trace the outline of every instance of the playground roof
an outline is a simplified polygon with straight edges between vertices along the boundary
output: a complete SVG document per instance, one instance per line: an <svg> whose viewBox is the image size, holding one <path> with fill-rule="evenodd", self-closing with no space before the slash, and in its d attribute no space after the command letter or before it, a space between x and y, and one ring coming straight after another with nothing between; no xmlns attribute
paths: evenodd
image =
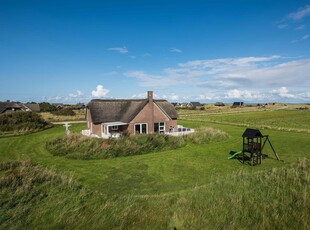
<svg viewBox="0 0 310 230"><path fill-rule="evenodd" d="M263 136L261 132L259 130L255 129L253 129L247 128L244 132L242 136L242 137L253 138L257 137L261 137Z"/></svg>

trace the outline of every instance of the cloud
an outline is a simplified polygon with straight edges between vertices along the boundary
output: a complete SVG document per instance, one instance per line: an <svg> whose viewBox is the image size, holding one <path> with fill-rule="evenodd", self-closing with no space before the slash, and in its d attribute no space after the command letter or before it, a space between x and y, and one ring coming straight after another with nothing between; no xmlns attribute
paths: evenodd
<svg viewBox="0 0 310 230"><path fill-rule="evenodd" d="M170 52L178 53L182 53L182 50L181 50L177 48L170 48Z"/></svg>
<svg viewBox="0 0 310 230"><path fill-rule="evenodd" d="M290 13L287 17L293 20L300 20L310 15L310 5L308 5L304 6L305 7L300 8L294 12Z"/></svg>
<svg viewBox="0 0 310 230"><path fill-rule="evenodd" d="M298 26L294 29L297 30L303 30L307 27L305 25L301 25L299 26Z"/></svg>
<svg viewBox="0 0 310 230"><path fill-rule="evenodd" d="M276 25L278 29L284 29L289 28L289 25L287 24L278 24Z"/></svg>
<svg viewBox="0 0 310 230"><path fill-rule="evenodd" d="M124 75L124 76L138 79L139 81L139 85L143 87L164 87L172 84L173 82L173 80L159 75L154 75L148 74L143 71L129 71L122 74Z"/></svg>
<svg viewBox="0 0 310 230"><path fill-rule="evenodd" d="M147 94L144 92L145 93L141 93L132 95L132 98L135 99L143 99L147 98ZM164 97L159 97L158 95L154 93L153 96L155 99L162 98Z"/></svg>
<svg viewBox="0 0 310 230"><path fill-rule="evenodd" d="M296 31L305 29L306 25L302 24L298 24L304 21L301 20L309 16L310 16L310 5L307 5L303 7L298 9L295 11L290 13L284 17L279 21L275 23L275 26L279 29L286 29L290 28Z"/></svg>
<svg viewBox="0 0 310 230"><path fill-rule="evenodd" d="M119 73L116 71L113 71L105 73L102 75L110 77L113 76L117 75Z"/></svg>
<svg viewBox="0 0 310 230"><path fill-rule="evenodd" d="M81 91L77 90L76 93L73 93L69 94L69 97L73 98L82 97L84 95Z"/></svg>
<svg viewBox="0 0 310 230"><path fill-rule="evenodd" d="M270 97L270 96L265 94L258 91L244 90L232 89L234 90L229 90L226 94L224 98L229 99L233 99L250 100L264 100Z"/></svg>
<svg viewBox="0 0 310 230"><path fill-rule="evenodd" d="M289 92L287 88L285 87L281 87L281 88L274 90L271 92L278 94L280 97L285 98L295 98L295 95L288 93Z"/></svg>
<svg viewBox="0 0 310 230"><path fill-rule="evenodd" d="M96 90L93 90L91 94L93 98L101 98L106 96L110 91L111 90L106 89L101 85L97 85L96 88Z"/></svg>
<svg viewBox="0 0 310 230"><path fill-rule="evenodd" d="M253 56L247 57L225 58L216 59L192 60L184 63L180 63L174 68L171 67L163 69L159 74L154 75L141 70L130 71L123 73L124 76L138 79L138 84L143 87L150 87L154 88L169 89L171 95L174 89L181 89L184 93L179 99L189 96L190 99L213 100L219 98L224 98L228 99L239 98L243 100L253 100L290 99L296 99L305 100L310 83L310 59L294 58L287 58L276 55L257 57ZM290 86L291 92L285 92L284 86ZM295 97L290 96L295 94ZM298 96L299 94L304 96ZM202 92L207 91L208 93Z"/></svg>
<svg viewBox="0 0 310 230"><path fill-rule="evenodd" d="M146 53L143 54L143 57L150 57L151 55L151 54L146 52Z"/></svg>
<svg viewBox="0 0 310 230"><path fill-rule="evenodd" d="M125 54L129 52L127 48L124 46L123 48L119 47L113 48L108 48L109 51L116 51L120 53Z"/></svg>
<svg viewBox="0 0 310 230"><path fill-rule="evenodd" d="M310 37L310 34L308 34L304 35L304 36L297 40L292 40L291 43L296 43L301 41L306 40Z"/></svg>

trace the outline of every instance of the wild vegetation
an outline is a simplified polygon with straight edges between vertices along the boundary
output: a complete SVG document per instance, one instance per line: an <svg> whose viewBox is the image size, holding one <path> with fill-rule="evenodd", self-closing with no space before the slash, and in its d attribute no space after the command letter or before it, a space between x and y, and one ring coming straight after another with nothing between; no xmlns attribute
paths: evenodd
<svg viewBox="0 0 310 230"><path fill-rule="evenodd" d="M32 112L16 112L12 113L4 114L0 115L0 135L6 135L11 134L15 135L19 134L23 134L36 131L42 130L48 127L50 127L50 124L43 119L42 118L39 114Z"/></svg>
<svg viewBox="0 0 310 230"><path fill-rule="evenodd" d="M40 113L43 118L48 121L53 122L57 122L74 121L84 121L85 123L85 110L73 110L73 113L70 112L65 114L65 115L57 113L51 112L44 112ZM74 115L71 114L75 113L74 114Z"/></svg>
<svg viewBox="0 0 310 230"><path fill-rule="evenodd" d="M52 114L59 116L75 116L75 113L72 108L65 108L55 111L53 111Z"/></svg>
<svg viewBox="0 0 310 230"><path fill-rule="evenodd" d="M198 129L195 133L188 135L175 137L161 134L137 135L133 136L125 135L118 139L111 139L105 140L94 138L86 137L79 134L74 134L67 137L59 137L46 143L46 147L53 155L60 156L66 156L70 158L83 159L101 159L125 156L130 156L150 153L158 151L176 149L186 145L187 143L204 144L208 143L211 141L220 141L227 138L227 134L222 131L210 128L205 128L203 129Z"/></svg>
<svg viewBox="0 0 310 230"><path fill-rule="evenodd" d="M29 162L7 162L0 165L1 174L0 181L0 223L3 229L12 228L16 229L26 227L31 229L36 227L69 229L76 228L131 229L232 229L250 228L259 229L309 229L310 223L308 216L310 209L310 200L307 195L310 188L310 160L304 159L287 168L259 171L253 174L242 170L235 174L222 179L216 179L212 182L177 194L170 194L159 196L137 196L133 195L123 196L107 196L84 188L77 183L70 176L58 175L55 171L45 169Z"/></svg>
<svg viewBox="0 0 310 230"><path fill-rule="evenodd" d="M88 160L72 159L65 156L54 156L46 149L45 142L60 137L65 137L65 128L61 125L57 125L50 129L28 135L0 138L0 229L35 229L39 228L68 229L76 228L127 229L288 229L310 229L310 221L308 217L310 210L309 192L310 188L310 150L309 133L289 130L295 126L305 129L307 117L299 116L295 120L293 115L288 112L282 116L287 122L285 131L275 128L269 128L261 131L269 136L275 149L283 161L276 161L270 148L266 146L263 153L269 155L260 165L253 167L241 163L237 160L227 160L230 150L241 151L242 143L241 136L246 127L219 120L210 122L200 119L193 121L194 116L186 120L179 120L178 123L195 129L209 127L223 131L230 136L220 141L213 141L203 144L188 143L178 149L164 149L152 154L147 154L124 157L110 158L103 160ZM285 124L280 122L278 111L266 112L257 112L249 113L254 121L274 117L275 124L280 124L283 129ZM239 118L240 125L245 118L240 112L233 114L223 114L226 120ZM70 127L71 133L77 133L86 128L84 124L74 124Z"/></svg>

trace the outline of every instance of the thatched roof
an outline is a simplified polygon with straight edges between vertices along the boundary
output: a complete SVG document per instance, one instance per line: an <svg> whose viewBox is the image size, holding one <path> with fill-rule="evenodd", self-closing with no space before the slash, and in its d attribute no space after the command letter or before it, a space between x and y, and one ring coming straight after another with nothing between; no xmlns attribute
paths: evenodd
<svg viewBox="0 0 310 230"><path fill-rule="evenodd" d="M0 102L0 113L4 113L7 110L20 110L22 109L20 105L17 104L19 103L13 102Z"/></svg>
<svg viewBox="0 0 310 230"><path fill-rule="evenodd" d="M104 123L109 122L120 121L125 123L129 123L144 107L148 103L148 99L134 100L103 100L95 99L88 103L87 109L89 109L93 124L94 123ZM164 100L154 100L154 103L168 116L172 119L177 119L177 113L175 110L173 105L168 102Z"/></svg>
<svg viewBox="0 0 310 230"><path fill-rule="evenodd" d="M37 103L26 103L25 106L28 107L31 111L36 112L40 112L40 105Z"/></svg>

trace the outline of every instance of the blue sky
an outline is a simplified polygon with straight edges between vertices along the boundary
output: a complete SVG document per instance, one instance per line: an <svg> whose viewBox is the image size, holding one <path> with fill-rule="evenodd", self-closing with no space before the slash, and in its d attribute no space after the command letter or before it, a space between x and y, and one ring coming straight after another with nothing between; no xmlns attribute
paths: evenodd
<svg viewBox="0 0 310 230"><path fill-rule="evenodd" d="M173 101L229 102L239 100L250 102L268 102L273 101L310 103L310 1L298 0L230 0L181 1L170 0L99 1L59 0L0 0L0 101L8 100L62 102L66 103L87 102L94 98L145 98L147 90L152 90L157 98L162 98Z"/></svg>

